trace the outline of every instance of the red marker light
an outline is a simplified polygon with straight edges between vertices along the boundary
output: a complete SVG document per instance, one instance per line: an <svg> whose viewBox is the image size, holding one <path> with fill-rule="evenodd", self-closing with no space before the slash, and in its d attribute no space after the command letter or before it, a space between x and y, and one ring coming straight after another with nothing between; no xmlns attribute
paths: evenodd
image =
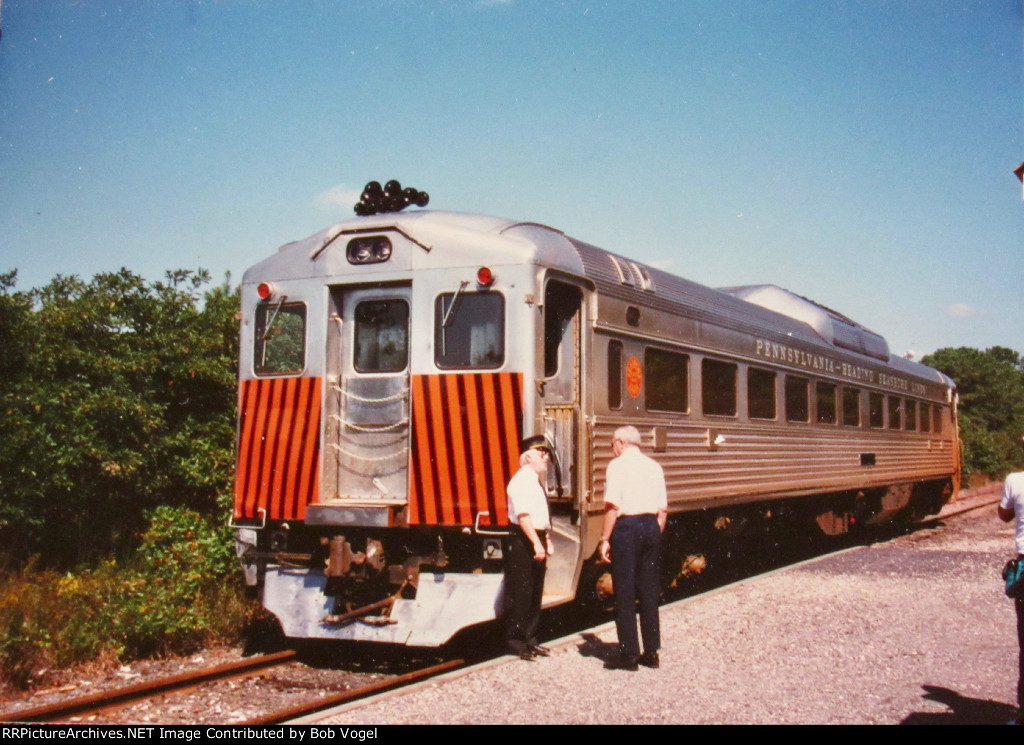
<svg viewBox="0 0 1024 745"><path fill-rule="evenodd" d="M257 293L260 299L265 300L269 299L273 294L273 288L271 284L267 283L260 283L257 288Z"/></svg>
<svg viewBox="0 0 1024 745"><path fill-rule="evenodd" d="M494 276L492 271L487 267L479 267L477 274L477 281L480 286L485 287L490 287L494 282Z"/></svg>

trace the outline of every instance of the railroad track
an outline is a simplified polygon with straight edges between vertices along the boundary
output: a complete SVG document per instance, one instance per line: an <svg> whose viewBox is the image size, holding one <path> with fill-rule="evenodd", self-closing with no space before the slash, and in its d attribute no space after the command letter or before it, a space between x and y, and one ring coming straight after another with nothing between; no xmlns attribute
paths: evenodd
<svg viewBox="0 0 1024 745"><path fill-rule="evenodd" d="M287 651L241 660L77 698L71 700L0 715L0 722L45 723L64 721L72 717L78 720L88 716L119 709L170 693L186 693L210 682L234 680L252 676L299 659L296 651ZM251 718L237 724L254 725L278 724L326 709L426 679L461 667L468 663L461 659L454 659L414 671L334 694L320 697L282 709Z"/></svg>
<svg viewBox="0 0 1024 745"><path fill-rule="evenodd" d="M245 721L245 725L256 725L279 724L330 708L415 683L466 666L466 660L454 659L382 681L317 699L311 702L300 704L262 716Z"/></svg>
<svg viewBox="0 0 1024 745"><path fill-rule="evenodd" d="M964 500L950 503L938 514L919 521L918 525L929 525L940 521L944 519L998 504L1001 496L1001 491L985 491Z"/></svg>
<svg viewBox="0 0 1024 745"><path fill-rule="evenodd" d="M292 649L281 652L249 658L107 691L76 698L71 700L0 715L0 722L55 722L74 716L88 715L124 707L135 702L172 692L186 692L211 681L221 681L248 677L261 671L293 661L298 657Z"/></svg>

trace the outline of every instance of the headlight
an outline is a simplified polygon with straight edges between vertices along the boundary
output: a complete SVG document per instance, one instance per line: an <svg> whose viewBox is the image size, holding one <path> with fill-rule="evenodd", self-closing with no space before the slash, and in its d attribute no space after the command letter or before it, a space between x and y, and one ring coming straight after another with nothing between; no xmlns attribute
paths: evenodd
<svg viewBox="0 0 1024 745"><path fill-rule="evenodd" d="M347 247L347 260L353 264L383 263L390 259L392 252L392 245L390 239L385 236L370 236L351 239Z"/></svg>

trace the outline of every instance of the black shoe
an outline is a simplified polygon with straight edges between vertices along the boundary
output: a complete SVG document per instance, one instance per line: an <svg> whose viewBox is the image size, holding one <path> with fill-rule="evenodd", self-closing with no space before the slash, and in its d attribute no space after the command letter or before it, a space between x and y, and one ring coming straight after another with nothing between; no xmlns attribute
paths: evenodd
<svg viewBox="0 0 1024 745"><path fill-rule="evenodd" d="M522 643L516 644L508 644L508 650L509 654L516 656L525 661L534 661L536 657L535 653L526 645Z"/></svg>
<svg viewBox="0 0 1024 745"><path fill-rule="evenodd" d="M630 655L618 655L605 662L604 668L610 670L638 671L638 667L639 657Z"/></svg>
<svg viewBox="0 0 1024 745"><path fill-rule="evenodd" d="M639 659L639 664L652 669L658 669L660 666L659 656L657 651L653 652L644 652Z"/></svg>
<svg viewBox="0 0 1024 745"><path fill-rule="evenodd" d="M529 651L538 656L542 656L546 657L551 656L552 650L548 648L538 644L530 645Z"/></svg>

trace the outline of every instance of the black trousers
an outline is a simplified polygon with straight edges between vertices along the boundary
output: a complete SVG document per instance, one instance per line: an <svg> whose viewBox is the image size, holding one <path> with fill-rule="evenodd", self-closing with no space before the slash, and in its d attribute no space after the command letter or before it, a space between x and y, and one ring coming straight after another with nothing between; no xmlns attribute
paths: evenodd
<svg viewBox="0 0 1024 745"><path fill-rule="evenodd" d="M615 618L620 650L626 656L639 656L640 650L636 619L637 609L640 616L640 635L645 653L653 653L660 649L659 597L660 593L660 548L661 532L655 515L620 516L616 521L611 538L612 573L615 601Z"/></svg>
<svg viewBox="0 0 1024 745"><path fill-rule="evenodd" d="M1017 719L1018 723L1024 723L1024 598L1018 598L1014 600L1017 620L1017 631L1019 647L1019 673L1017 689L1017 702L1018 706Z"/></svg>
<svg viewBox="0 0 1024 745"><path fill-rule="evenodd" d="M512 525L510 534L504 538L505 582L506 640L511 648L521 652L522 647L537 644L536 634L539 624L547 560L535 560L533 545L518 526ZM546 531L536 531L542 544L546 546Z"/></svg>

